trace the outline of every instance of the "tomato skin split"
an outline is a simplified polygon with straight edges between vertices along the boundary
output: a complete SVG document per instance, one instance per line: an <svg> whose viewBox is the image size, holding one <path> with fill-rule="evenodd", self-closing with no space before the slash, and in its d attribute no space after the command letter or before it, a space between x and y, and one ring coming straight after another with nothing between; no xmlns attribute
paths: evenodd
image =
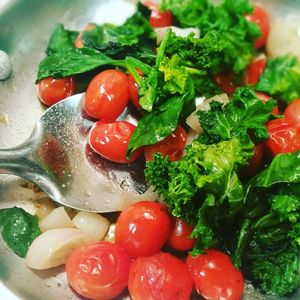
<svg viewBox="0 0 300 300"><path fill-rule="evenodd" d="M244 281L242 273L234 267L228 255L218 250L206 250L206 252L195 257L189 255L186 262L188 266L197 291L204 299L211 300L240 300L242 297L244 286Z"/></svg>
<svg viewBox="0 0 300 300"><path fill-rule="evenodd" d="M159 252L162 247L166 242L169 236L171 225L170 217L166 207L162 204L149 201L141 201L131 205L122 211L116 223L115 238L116 243L125 249L130 256L134 258L151 255Z"/></svg>
<svg viewBox="0 0 300 300"><path fill-rule="evenodd" d="M66 271L69 284L78 294L89 299L102 300L106 300L113 299L119 295L126 288L128 280L130 266L132 261L126 252L120 247L113 243L102 241L97 243L83 246L75 250L68 259L66 265Z"/></svg>
<svg viewBox="0 0 300 300"><path fill-rule="evenodd" d="M88 86L85 97L84 102L84 108L88 115L96 119L100 119L108 121L113 121L117 119L121 114L124 110L127 105L129 100L128 81L127 75L120 71L115 69L111 69L102 72L95 76L91 81Z"/></svg>
<svg viewBox="0 0 300 300"><path fill-rule="evenodd" d="M126 153L130 139L136 127L132 124L128 122L124 121L113 121L115 122L97 121L93 126L90 132L89 137L89 143L92 149L103 157L111 161L118 163L122 163L126 164L134 162L142 152L142 148L136 150L132 155L130 159L127 159Z"/></svg>
<svg viewBox="0 0 300 300"><path fill-rule="evenodd" d="M70 96L75 94L76 90L76 82L74 77L66 77L58 79L55 79L51 77L47 77L49 78L44 79L38 83L37 88L37 93L39 98L41 102L48 106L51 106L60 101Z"/></svg>
<svg viewBox="0 0 300 300"><path fill-rule="evenodd" d="M161 252L152 256L137 258L133 263L130 269L128 286L130 294L133 300L189 300L192 292L192 286L193 284L187 266L177 258L168 253Z"/></svg>

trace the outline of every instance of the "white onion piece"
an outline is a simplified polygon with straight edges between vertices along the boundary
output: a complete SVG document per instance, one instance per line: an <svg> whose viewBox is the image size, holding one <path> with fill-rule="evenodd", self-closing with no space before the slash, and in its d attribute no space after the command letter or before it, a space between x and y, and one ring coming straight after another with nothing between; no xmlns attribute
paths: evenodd
<svg viewBox="0 0 300 300"><path fill-rule="evenodd" d="M114 244L115 240L115 223L112 223L110 226L108 231L104 239L106 241L113 242Z"/></svg>
<svg viewBox="0 0 300 300"><path fill-rule="evenodd" d="M228 95L226 93L222 93L224 94L216 95L208 99L198 98L198 101L196 98L196 103L200 103L196 106L196 109L191 115L187 117L186 122L189 126L189 127L195 131L195 133L199 134L203 132L203 129L202 129L198 118L196 114L197 111L202 110L206 111L210 110L210 105L208 104L212 101L216 101L221 103L224 105L228 103L229 101Z"/></svg>
<svg viewBox="0 0 300 300"><path fill-rule="evenodd" d="M280 18L275 20L271 23L270 30L267 41L266 46L267 54L274 57L283 55L288 54L292 54L296 56L300 59L300 21L298 17L290 16L284 18Z"/></svg>
<svg viewBox="0 0 300 300"><path fill-rule="evenodd" d="M103 239L109 229L110 223L106 218L96 213L84 211L80 211L72 220L72 221L75 227L88 234L95 242Z"/></svg>
<svg viewBox="0 0 300 300"><path fill-rule="evenodd" d="M81 246L92 242L90 237L85 233L77 229L73 228L62 228L56 229L49 230L43 233L35 239L29 248L25 261L26 265L31 268L39 270L52 268L64 264L71 253L75 249Z"/></svg>
<svg viewBox="0 0 300 300"><path fill-rule="evenodd" d="M55 209L43 219L39 222L39 226L41 231L44 232L51 229L60 228L67 228L74 227L74 226L70 218L63 207L59 207Z"/></svg>
<svg viewBox="0 0 300 300"><path fill-rule="evenodd" d="M168 26L170 27L165 27L155 28L155 31L157 35L157 44L159 44L162 40L167 30L170 29L176 34L176 36L186 37L187 36L191 33L192 33L196 34L194 36L195 38L199 38L200 36L200 30L196 28L181 28L174 26Z"/></svg>

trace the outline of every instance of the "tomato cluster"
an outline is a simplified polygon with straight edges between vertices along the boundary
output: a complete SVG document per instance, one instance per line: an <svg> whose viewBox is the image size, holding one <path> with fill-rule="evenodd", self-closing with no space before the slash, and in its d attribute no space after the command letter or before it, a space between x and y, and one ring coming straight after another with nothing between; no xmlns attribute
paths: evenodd
<svg viewBox="0 0 300 300"><path fill-rule="evenodd" d="M161 251L162 247L167 244L177 250L184 251L190 250L194 246L195 240L190 237L193 228L182 220L170 216L165 206L161 204L148 201L141 201L130 206L121 213L116 223L115 232L115 243L102 241L91 245L84 246L74 251L69 258L66 265L67 276L70 285L78 294L91 299L112 299L121 293L127 285L132 299L143 300L157 300L161 299L170 300L189 300L194 286L199 294L208 299L240 299L243 292L244 283L242 273L233 266L228 255L216 250L209 250L195 257L188 255L186 262L166 252Z"/></svg>

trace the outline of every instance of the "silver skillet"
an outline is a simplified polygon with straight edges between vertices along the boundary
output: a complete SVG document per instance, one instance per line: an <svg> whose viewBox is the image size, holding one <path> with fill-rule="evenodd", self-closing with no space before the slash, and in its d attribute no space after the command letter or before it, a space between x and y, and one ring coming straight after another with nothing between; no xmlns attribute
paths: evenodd
<svg viewBox="0 0 300 300"><path fill-rule="evenodd" d="M44 51L50 34L55 24L62 23L68 28L79 29L89 22L94 22L98 23L105 22L122 23L133 11L134 7L130 1L122 0L57 0L47 1L25 0L0 0L0 49L9 53L12 57L14 72L9 80L0 83L0 117L7 117L9 122L6 124L0 123L0 149L17 146L29 137L36 121L43 114L43 108L37 99L34 83L38 63L44 56ZM35 272L26 268L22 259L13 254L0 240L0 300L15 300L19 299L34 300L54 300L79 299L67 285L63 268L57 268L49 271ZM16 205L21 206L33 213L35 207L34 203L45 196L32 188L28 182L14 176L0 175L0 208L9 207ZM274 1L261 1L262 5L267 7L272 15L283 15L290 13L300 15L300 1L296 0ZM250 284L246 284L246 290L244 299L258 300L267 298L260 295L252 288ZM295 296L285 299L300 299L300 291ZM125 293L120 299L129 299Z"/></svg>

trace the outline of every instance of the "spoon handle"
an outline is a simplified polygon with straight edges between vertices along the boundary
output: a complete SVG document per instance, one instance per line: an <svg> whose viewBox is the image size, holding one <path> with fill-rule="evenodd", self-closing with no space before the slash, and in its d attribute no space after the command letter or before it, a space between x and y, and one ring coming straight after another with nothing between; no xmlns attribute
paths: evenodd
<svg viewBox="0 0 300 300"><path fill-rule="evenodd" d="M29 145L24 144L18 147L10 149L4 149L0 150L0 174L9 174L18 176L28 180L34 183L47 193L51 198L56 199L61 199L61 193L56 186L54 182L49 175L46 170L41 167L31 156L31 149Z"/></svg>

